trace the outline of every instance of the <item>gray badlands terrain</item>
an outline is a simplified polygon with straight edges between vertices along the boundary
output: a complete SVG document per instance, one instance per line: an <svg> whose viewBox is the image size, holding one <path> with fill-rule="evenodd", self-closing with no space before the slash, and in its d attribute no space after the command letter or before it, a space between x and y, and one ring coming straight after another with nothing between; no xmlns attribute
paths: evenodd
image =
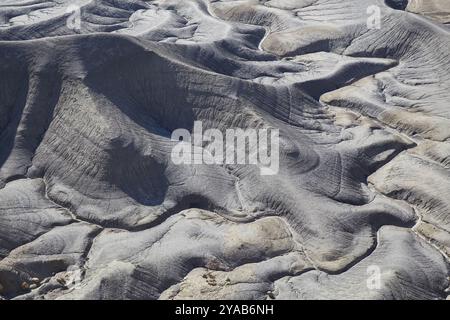
<svg viewBox="0 0 450 320"><path fill-rule="evenodd" d="M0 0L0 299L449 299L450 241L450 0L162 0ZM195 121L202 121L205 128L280 129L280 172L264 177L256 165L177 165L171 160L172 130L183 128L191 131Z"/></svg>

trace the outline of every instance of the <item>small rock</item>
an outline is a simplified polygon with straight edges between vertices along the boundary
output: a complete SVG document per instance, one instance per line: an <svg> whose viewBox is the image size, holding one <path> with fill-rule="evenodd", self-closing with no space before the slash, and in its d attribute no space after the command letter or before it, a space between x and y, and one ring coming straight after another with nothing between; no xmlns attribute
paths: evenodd
<svg viewBox="0 0 450 320"><path fill-rule="evenodd" d="M29 290L30 287L28 283L26 282L22 282L21 287L23 290Z"/></svg>
<svg viewBox="0 0 450 320"><path fill-rule="evenodd" d="M40 279L35 277L31 279L31 282L36 283L40 283Z"/></svg>

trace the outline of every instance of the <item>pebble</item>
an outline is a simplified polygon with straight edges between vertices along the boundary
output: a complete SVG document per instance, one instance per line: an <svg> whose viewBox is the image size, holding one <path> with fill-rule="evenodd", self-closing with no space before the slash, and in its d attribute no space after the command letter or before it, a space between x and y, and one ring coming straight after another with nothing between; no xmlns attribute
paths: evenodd
<svg viewBox="0 0 450 320"><path fill-rule="evenodd" d="M30 286L29 285L27 282L22 282L21 287L23 290L28 290Z"/></svg>

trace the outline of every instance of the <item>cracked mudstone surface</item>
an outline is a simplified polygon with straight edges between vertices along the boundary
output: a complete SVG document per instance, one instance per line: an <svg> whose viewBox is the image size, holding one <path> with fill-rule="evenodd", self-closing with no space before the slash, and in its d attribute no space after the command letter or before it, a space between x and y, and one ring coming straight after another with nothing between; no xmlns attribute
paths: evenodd
<svg viewBox="0 0 450 320"><path fill-rule="evenodd" d="M0 6L0 299L449 299L450 212L450 3L446 0L374 1L364 0L222 0L77 0L2 0ZM175 142L169 137L176 128L191 130L195 121L202 121L206 128L275 128L280 130L280 171L273 176L262 176L255 165L175 165L170 157ZM368 7L379 7L380 28L368 28ZM378 286L370 286L370 270L378 270ZM80 28L73 28L68 22L78 18ZM79 10L67 11L68 5L78 5Z"/></svg>

